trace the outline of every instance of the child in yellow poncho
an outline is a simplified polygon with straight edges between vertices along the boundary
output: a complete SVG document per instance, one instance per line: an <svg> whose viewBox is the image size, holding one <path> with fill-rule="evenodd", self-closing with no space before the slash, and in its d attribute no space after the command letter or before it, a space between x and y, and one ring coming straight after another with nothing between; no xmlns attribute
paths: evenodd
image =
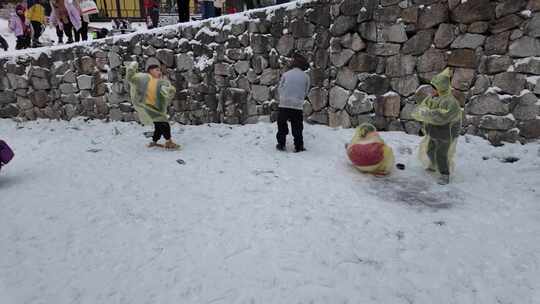
<svg viewBox="0 0 540 304"><path fill-rule="evenodd" d="M162 136L166 139L165 148L170 149L178 149L180 146L173 142L171 138L171 130L168 121L168 117L167 110L170 102L176 91L169 81L162 79L162 73L159 65L155 64L150 64L147 68L147 73L138 73L138 64L134 62L128 66L126 73L126 78L130 85L130 91L132 102L139 116L140 121L145 125L154 123L155 129L152 140L148 147L161 146L158 142Z"/></svg>
<svg viewBox="0 0 540 304"><path fill-rule="evenodd" d="M355 167L361 172L373 174L377 176L383 176L389 174L393 168L394 160L394 155L392 150L379 135L375 127L367 122L357 127L351 143L347 147L347 155Z"/></svg>
<svg viewBox="0 0 540 304"><path fill-rule="evenodd" d="M450 180L450 173L452 166L458 137L460 132L462 117L462 110L458 101L451 93L451 83L450 70L447 68L432 79L431 84L436 88L438 97L428 96L420 103L412 114L413 118L422 123L425 136L420 146L420 151L419 156L429 171L437 171L441 174L438 183L442 185L448 184Z"/></svg>

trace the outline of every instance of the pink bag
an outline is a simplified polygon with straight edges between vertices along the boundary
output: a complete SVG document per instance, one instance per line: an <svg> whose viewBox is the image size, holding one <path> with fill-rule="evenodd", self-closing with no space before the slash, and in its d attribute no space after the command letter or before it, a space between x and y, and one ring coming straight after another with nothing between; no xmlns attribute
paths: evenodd
<svg viewBox="0 0 540 304"><path fill-rule="evenodd" d="M84 0L80 2L80 5L81 11L83 15L87 15L98 14L99 11L98 10L96 3L92 0Z"/></svg>

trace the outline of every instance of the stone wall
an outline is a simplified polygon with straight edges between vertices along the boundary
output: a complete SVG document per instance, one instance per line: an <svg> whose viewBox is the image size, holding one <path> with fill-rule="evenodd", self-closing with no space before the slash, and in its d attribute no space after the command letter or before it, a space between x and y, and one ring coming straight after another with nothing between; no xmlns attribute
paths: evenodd
<svg viewBox="0 0 540 304"><path fill-rule="evenodd" d="M540 91L540 0L517 0L499 1L477 0L316 0L203 22L163 28L159 30L95 42L91 45L54 49L44 53L0 58L0 117L70 119L78 115L94 118L129 121L136 120L128 95L128 86L123 80L126 62L137 60L143 67L149 58L157 58L178 90L170 109L171 119L184 124L199 124L213 122L240 124L274 119L277 107L276 86L291 54L296 50L305 54L311 59L312 88L305 106L305 116L308 121L334 126L353 127L364 121L371 121L383 130L401 130L415 134L419 133L420 125L411 120L410 114L417 100L431 89L425 83L448 65L454 69L453 86L455 95L465 107L464 132L487 137L493 142L524 140L540 137L539 99Z"/></svg>

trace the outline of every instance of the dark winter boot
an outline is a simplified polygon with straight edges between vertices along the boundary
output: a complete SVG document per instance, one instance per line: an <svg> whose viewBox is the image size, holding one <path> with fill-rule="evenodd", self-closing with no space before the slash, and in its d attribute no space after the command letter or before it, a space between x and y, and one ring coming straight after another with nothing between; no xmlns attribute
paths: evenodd
<svg viewBox="0 0 540 304"><path fill-rule="evenodd" d="M438 184L441 185L448 185L450 181L450 176L448 175L441 175L438 180Z"/></svg>
<svg viewBox="0 0 540 304"><path fill-rule="evenodd" d="M277 144L276 147L276 149L280 151L284 151L286 150L285 145L279 144Z"/></svg>

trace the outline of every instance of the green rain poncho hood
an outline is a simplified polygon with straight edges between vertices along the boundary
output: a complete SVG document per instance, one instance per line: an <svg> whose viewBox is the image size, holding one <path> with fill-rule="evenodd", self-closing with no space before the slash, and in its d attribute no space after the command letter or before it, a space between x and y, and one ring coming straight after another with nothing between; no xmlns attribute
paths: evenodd
<svg viewBox="0 0 540 304"><path fill-rule="evenodd" d="M424 99L416 108L412 113L412 117L423 124L423 129L425 136L420 146L420 158L427 167L440 171L442 161L440 156L442 152L445 156L446 162L444 165L443 172L453 168L453 158L461 126L462 114L462 109L457 99L452 95L450 71L448 68L432 79L431 83L436 89L439 95L435 97L429 96ZM438 161L433 160L438 158Z"/></svg>
<svg viewBox="0 0 540 304"><path fill-rule="evenodd" d="M126 78L130 85L130 94L133 105L139 116L140 121L145 125L151 124L154 122L168 122L168 116L167 111L170 101L176 92L175 88L167 80L159 79L157 85L157 93L155 105L146 104L145 100L149 82L152 76L146 73L138 73L138 64L134 62L127 67Z"/></svg>

